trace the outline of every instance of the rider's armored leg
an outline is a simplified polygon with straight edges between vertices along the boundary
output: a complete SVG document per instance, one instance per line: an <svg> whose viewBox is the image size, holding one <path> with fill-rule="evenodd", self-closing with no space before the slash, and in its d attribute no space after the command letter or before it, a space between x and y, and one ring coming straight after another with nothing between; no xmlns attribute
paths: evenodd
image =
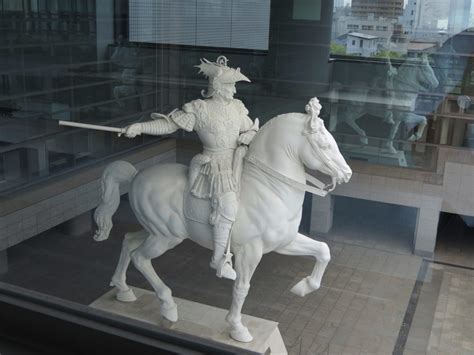
<svg viewBox="0 0 474 355"><path fill-rule="evenodd" d="M233 222L221 217L217 225L215 225L213 230L214 238L214 250L210 265L211 267L216 269L216 276L223 277L228 279L235 280L236 274L232 266L232 253L226 253L227 245L229 238L230 232Z"/></svg>
<svg viewBox="0 0 474 355"><path fill-rule="evenodd" d="M211 267L216 269L216 276L235 280L236 274L232 266L231 253L227 251L231 229L234 222L238 207L238 201L235 192L228 192L212 200L213 207L213 211L209 221L213 226L214 252L210 263Z"/></svg>

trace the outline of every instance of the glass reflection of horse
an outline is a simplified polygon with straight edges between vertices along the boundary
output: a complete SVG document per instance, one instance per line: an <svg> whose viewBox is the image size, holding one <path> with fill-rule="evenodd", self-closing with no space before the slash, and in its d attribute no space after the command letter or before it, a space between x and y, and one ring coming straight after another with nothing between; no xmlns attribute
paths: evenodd
<svg viewBox="0 0 474 355"><path fill-rule="evenodd" d="M388 58L388 65L387 78L385 86L387 102L386 107L382 109L373 105L361 104L353 103L346 112L338 117L338 120L346 123L359 134L361 143L368 144L366 133L356 122L358 119L367 114L374 116L383 118L384 122L392 124L391 125L388 137L383 148L390 153L397 153L393 145L393 141L398 131L400 123L404 122L408 125L415 127L414 133L407 139L412 141L420 139L426 126L426 117L414 113L416 100L419 92L427 92L432 90L437 87L439 83L426 55L423 55L421 60L406 60L397 70L393 67ZM408 103L409 107L402 110L392 108L397 106L401 102ZM337 121L332 124L331 131L334 131L338 123ZM357 96L362 97L359 91ZM365 89L366 96L368 89Z"/></svg>
<svg viewBox="0 0 474 355"><path fill-rule="evenodd" d="M324 271L330 259L330 252L326 243L316 241L297 232L301 219L306 177L305 167L331 176L333 185L349 181L352 171L343 158L333 137L326 129L322 120L318 117L319 108L314 106L316 99L312 99L306 107L308 114L290 113L277 116L263 126L250 144L242 172L239 211L232 231L231 247L235 257L235 268L237 275L233 291L233 299L227 319L231 326L231 336L238 341L247 342L252 340L251 334L241 321L241 310L250 286L250 280L263 254L273 251L288 255L309 255L315 257L316 263L312 273L294 286L291 291L298 295L303 296L319 288ZM107 166L102 177L103 200L94 214L98 229L94 238L99 241L107 239L112 225L111 219L120 202L119 187L120 182L131 182L129 200L133 211L144 230L134 233L126 233L118 265L112 279L111 285L117 288L117 299L124 301L132 301L136 299L126 282L126 271L131 261L151 284L161 302L160 312L166 319L177 321L177 308L170 290L158 276L150 261L188 238L208 249L212 248L212 233L210 224L189 220L183 211L183 204L187 191L188 167L178 164L157 165L139 172L129 163L119 160Z"/></svg>

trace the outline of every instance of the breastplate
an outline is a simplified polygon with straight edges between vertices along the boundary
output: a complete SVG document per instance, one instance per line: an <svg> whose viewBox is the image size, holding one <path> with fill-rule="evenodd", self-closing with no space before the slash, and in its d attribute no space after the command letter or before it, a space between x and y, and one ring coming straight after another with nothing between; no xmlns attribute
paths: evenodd
<svg viewBox="0 0 474 355"><path fill-rule="evenodd" d="M237 146L237 142L240 132L240 124L241 120L235 106L232 102L228 105L207 101L206 104L206 112L202 112L200 119L197 123L196 131L202 142L205 150L214 151L219 151L229 149L235 149Z"/></svg>

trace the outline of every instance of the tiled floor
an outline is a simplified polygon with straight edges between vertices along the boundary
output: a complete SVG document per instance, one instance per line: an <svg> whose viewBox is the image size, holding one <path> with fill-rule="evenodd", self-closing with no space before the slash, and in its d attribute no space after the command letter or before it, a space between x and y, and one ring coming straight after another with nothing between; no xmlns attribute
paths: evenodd
<svg viewBox="0 0 474 355"><path fill-rule="evenodd" d="M332 258L319 290L301 299L288 291L293 285L312 270L313 260L309 258L284 256L272 253L264 257L254 276L251 289L243 310L247 314L277 321L290 354L391 354L396 348L407 354L442 353L449 347L454 355L471 353L474 315L474 271L426 262L406 251L407 238L397 239L395 234L379 232L379 239L373 232L367 240L349 234L345 241L342 224L335 226L334 233L326 236L332 252ZM91 236L73 237L54 231L40 235L9 250L9 270L0 280L84 304L88 304L109 290L108 282L117 261L124 231L136 230L137 226L126 205L123 205L114 219L115 226L110 239L102 243L93 242ZM153 262L155 268L177 297L225 308L230 305L232 282L215 278L208 266L210 252L187 241ZM131 266L128 281L134 286L150 288L140 274Z"/></svg>

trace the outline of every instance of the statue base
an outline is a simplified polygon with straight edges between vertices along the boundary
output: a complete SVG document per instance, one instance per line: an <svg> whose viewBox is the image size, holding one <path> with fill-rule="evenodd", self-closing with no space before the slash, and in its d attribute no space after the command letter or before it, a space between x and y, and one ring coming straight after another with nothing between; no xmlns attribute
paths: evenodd
<svg viewBox="0 0 474 355"><path fill-rule="evenodd" d="M133 291L137 297L137 301L129 303L117 301L115 297L116 289L111 290L90 304L91 307L151 324L220 343L264 354L288 354L278 328L278 323L242 314L242 321L252 334L255 339L249 343L243 343L233 340L230 336L230 327L225 320L227 310L222 309L174 297L178 310L179 319L175 324L161 317L159 310L160 306L155 293L147 290L133 287Z"/></svg>
<svg viewBox="0 0 474 355"><path fill-rule="evenodd" d="M346 158L357 160L366 161L370 163L387 165L403 167L407 167L407 163L404 151L398 151L394 153L385 152L379 148L371 146L362 145L342 144L339 145L341 151Z"/></svg>

